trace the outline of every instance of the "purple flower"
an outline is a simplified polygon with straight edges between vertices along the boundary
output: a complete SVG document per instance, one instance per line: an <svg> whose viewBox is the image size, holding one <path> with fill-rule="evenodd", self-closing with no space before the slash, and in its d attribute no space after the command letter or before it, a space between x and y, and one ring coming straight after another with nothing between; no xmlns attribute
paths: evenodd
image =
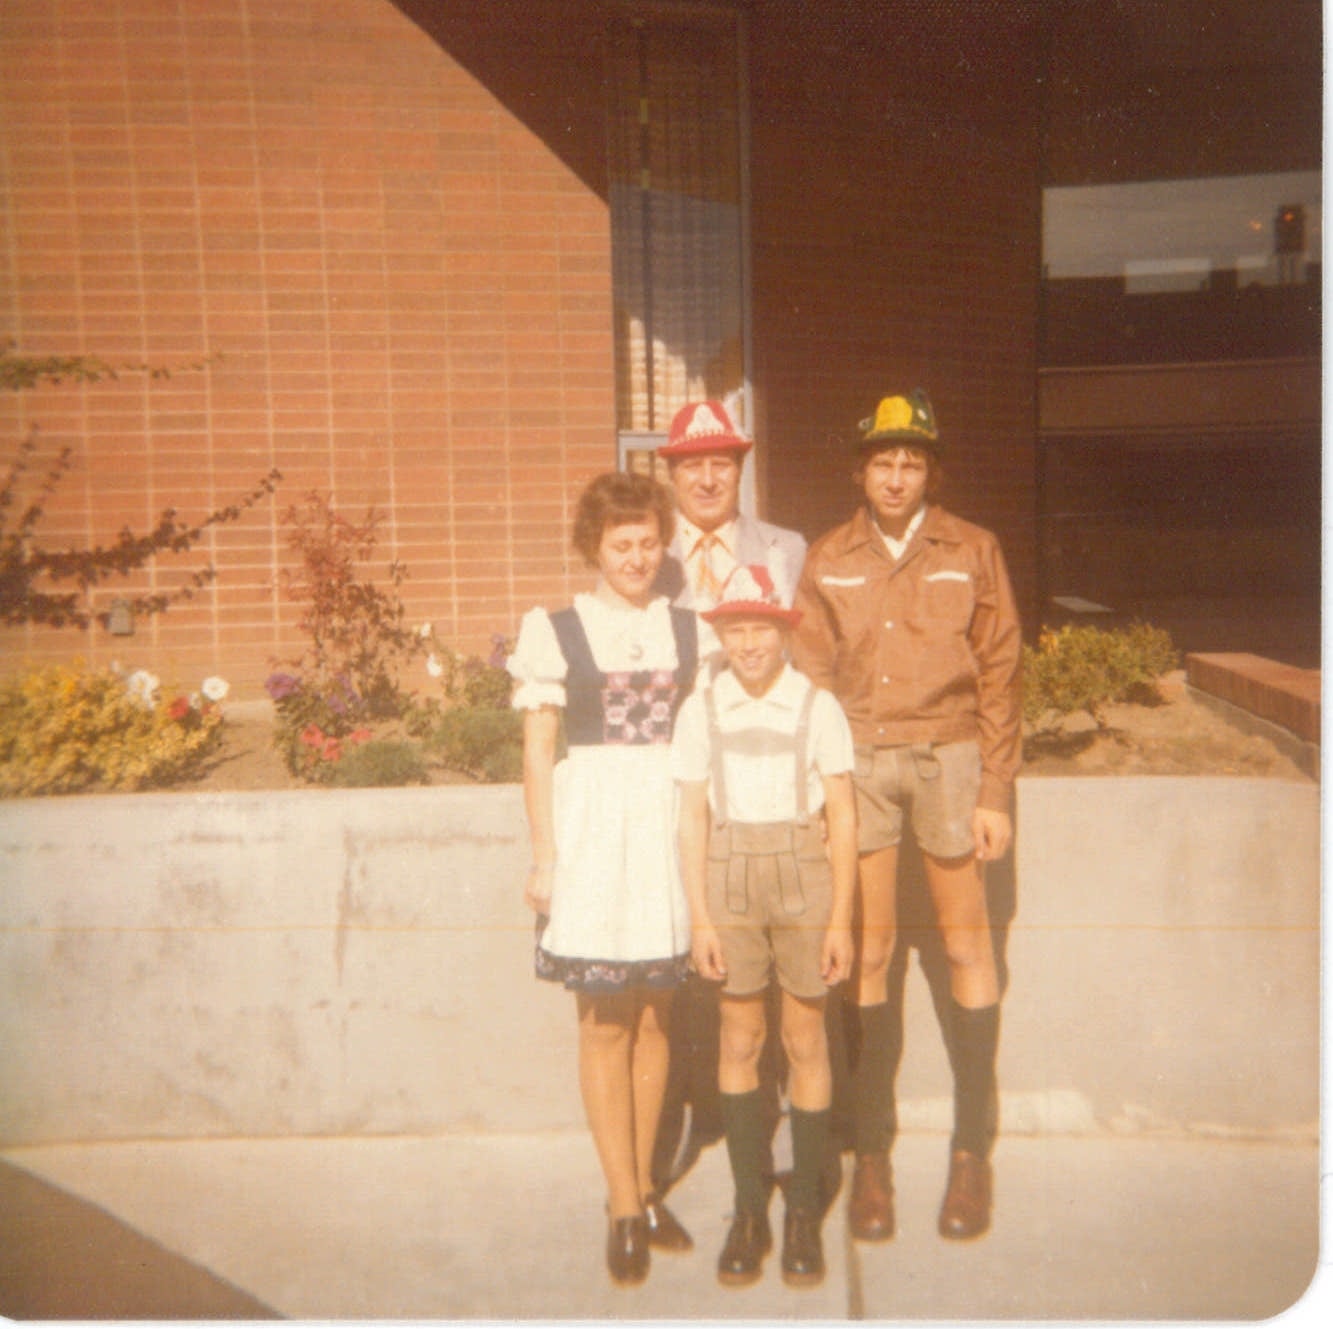
<svg viewBox="0 0 1333 1329"><path fill-rule="evenodd" d="M299 692L301 688L301 683L299 678L291 674L283 672L275 672L269 676L264 685L272 701L279 702L288 698Z"/></svg>

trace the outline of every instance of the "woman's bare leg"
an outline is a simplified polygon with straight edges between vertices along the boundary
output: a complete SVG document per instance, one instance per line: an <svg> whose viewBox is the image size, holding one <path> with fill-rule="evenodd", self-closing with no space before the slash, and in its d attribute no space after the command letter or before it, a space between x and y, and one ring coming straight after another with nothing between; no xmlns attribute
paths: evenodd
<svg viewBox="0 0 1333 1329"><path fill-rule="evenodd" d="M648 989L638 994L639 1005L636 1032L631 1053L633 1126L637 1191L641 1201L653 1192L652 1162L666 1089L669 1065L669 1024L674 992Z"/></svg>
<svg viewBox="0 0 1333 1329"><path fill-rule="evenodd" d="M636 1123L632 1066L638 1001L633 993L619 993L610 995L578 995L579 1037L579 1078L585 1113L607 1184L609 1216L613 1219L631 1217L643 1212L636 1163Z"/></svg>

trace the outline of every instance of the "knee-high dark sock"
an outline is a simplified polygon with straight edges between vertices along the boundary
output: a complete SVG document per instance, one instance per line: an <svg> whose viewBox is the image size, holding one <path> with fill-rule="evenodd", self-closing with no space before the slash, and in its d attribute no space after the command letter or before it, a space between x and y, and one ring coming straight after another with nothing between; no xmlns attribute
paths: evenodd
<svg viewBox="0 0 1333 1329"><path fill-rule="evenodd" d="M831 1111L827 1109L816 1111L808 1111L791 1107L790 1118L793 1152L793 1171L787 1193L789 1206L809 1212L817 1211L821 1205L821 1179L829 1148Z"/></svg>
<svg viewBox="0 0 1333 1329"><path fill-rule="evenodd" d="M768 1206L768 1189L763 1176L766 1153L763 1096L760 1089L740 1094L720 1093L721 1112L735 1188L737 1210L758 1215L765 1214Z"/></svg>
<svg viewBox="0 0 1333 1329"><path fill-rule="evenodd" d="M901 1010L886 1002L879 1005L855 1007L859 1020L858 1051L852 1077L852 1095L854 1119L853 1147L858 1155L881 1152L889 1147L896 1132L895 1082L902 1049Z"/></svg>
<svg viewBox="0 0 1333 1329"><path fill-rule="evenodd" d="M982 1008L973 1009L962 1007L954 999L951 1003L952 1038L950 1050L954 1076L954 1120L953 1148L966 1150L983 1158L988 1157L995 1133L996 1099L996 1067L999 1027L999 1003Z"/></svg>

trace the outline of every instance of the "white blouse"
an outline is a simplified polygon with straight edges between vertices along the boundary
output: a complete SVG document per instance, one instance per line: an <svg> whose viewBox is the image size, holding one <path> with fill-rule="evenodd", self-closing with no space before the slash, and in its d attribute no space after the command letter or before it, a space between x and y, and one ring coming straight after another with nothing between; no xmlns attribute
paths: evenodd
<svg viewBox="0 0 1333 1329"><path fill-rule="evenodd" d="M593 593L578 593L573 600L597 667L604 672L675 668L678 662L667 597L655 597L644 609L632 605L602 581ZM524 614L516 647L505 665L517 684L512 703L516 709L533 709L547 705L564 708L566 701L564 681L568 668L546 610L537 607Z"/></svg>

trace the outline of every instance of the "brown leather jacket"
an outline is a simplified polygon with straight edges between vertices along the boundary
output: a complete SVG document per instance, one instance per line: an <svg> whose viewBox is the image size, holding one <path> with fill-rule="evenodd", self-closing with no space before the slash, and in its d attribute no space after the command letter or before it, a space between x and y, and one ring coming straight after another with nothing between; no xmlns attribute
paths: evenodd
<svg viewBox="0 0 1333 1329"><path fill-rule="evenodd" d="M1014 781L1021 761L1021 627L1001 550L993 534L932 505L900 561L893 560L866 508L813 544L804 566L794 606L803 614L792 641L793 662L818 685L832 691L846 711L857 745L878 746L977 739L982 759L981 807L1011 813Z"/></svg>

